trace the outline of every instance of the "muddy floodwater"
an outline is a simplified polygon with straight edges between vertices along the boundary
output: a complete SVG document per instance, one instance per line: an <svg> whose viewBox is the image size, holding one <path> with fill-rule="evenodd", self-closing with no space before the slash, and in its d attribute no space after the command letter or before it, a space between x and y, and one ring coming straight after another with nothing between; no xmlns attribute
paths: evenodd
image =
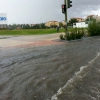
<svg viewBox="0 0 100 100"><path fill-rule="evenodd" d="M61 44L57 45L35 47L33 46L5 48L0 48L0 100L100 100L100 40L99 36L94 38L87 38L79 41L71 42L66 42L65 44Z"/></svg>

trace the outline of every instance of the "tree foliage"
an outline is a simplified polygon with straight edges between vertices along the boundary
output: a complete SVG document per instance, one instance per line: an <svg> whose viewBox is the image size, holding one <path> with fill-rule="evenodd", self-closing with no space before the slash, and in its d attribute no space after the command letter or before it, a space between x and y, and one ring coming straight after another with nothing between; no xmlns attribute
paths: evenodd
<svg viewBox="0 0 100 100"><path fill-rule="evenodd" d="M63 27L64 26L62 22L59 22L59 27Z"/></svg>
<svg viewBox="0 0 100 100"><path fill-rule="evenodd" d="M72 19L68 22L70 23L68 24L72 26L74 22L75 23L79 21L76 19Z"/></svg>
<svg viewBox="0 0 100 100"><path fill-rule="evenodd" d="M9 30L10 29L17 29L17 27L20 27L22 29L46 29L45 23L38 23L40 24L35 24L31 26L30 24L14 24L10 25L12 24L8 25Z"/></svg>

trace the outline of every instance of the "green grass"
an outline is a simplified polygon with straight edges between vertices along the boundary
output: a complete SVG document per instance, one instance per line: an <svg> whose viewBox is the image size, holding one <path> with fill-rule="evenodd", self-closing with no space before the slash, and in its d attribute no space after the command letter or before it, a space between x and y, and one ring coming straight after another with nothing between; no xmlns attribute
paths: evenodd
<svg viewBox="0 0 100 100"><path fill-rule="evenodd" d="M20 30L0 30L0 35L39 35L42 34L40 35L45 34L50 34L57 33L56 29L24 29ZM65 29L61 28L63 29L59 29L59 34L61 32L65 32ZM68 28L69 31L72 31L74 29L72 28Z"/></svg>
<svg viewBox="0 0 100 100"><path fill-rule="evenodd" d="M50 34L57 33L56 29L25 29L21 30L0 30L0 35L35 35L46 34ZM64 32L64 29L60 29L59 32L60 34L60 32Z"/></svg>

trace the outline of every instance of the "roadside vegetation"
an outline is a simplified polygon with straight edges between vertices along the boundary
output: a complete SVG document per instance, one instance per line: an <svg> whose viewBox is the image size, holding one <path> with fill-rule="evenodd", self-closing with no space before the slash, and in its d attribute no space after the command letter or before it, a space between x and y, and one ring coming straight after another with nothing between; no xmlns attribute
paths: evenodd
<svg viewBox="0 0 100 100"><path fill-rule="evenodd" d="M88 35L91 36L99 36L100 34L100 22L93 21L93 22L89 24L88 29Z"/></svg>
<svg viewBox="0 0 100 100"><path fill-rule="evenodd" d="M63 40L69 40L67 41L73 40L80 39L84 37L96 36L100 36L100 22L96 22L96 20L94 20L88 24L88 28L83 28L85 29L81 28L69 28L66 34L65 32L65 35L63 34L60 35L60 39Z"/></svg>
<svg viewBox="0 0 100 100"><path fill-rule="evenodd" d="M68 41L71 40L81 39L84 35L84 30L82 29L83 30L78 30L76 27L74 30L65 35L65 37Z"/></svg>
<svg viewBox="0 0 100 100"><path fill-rule="evenodd" d="M68 30L68 31L65 35L61 34L60 37L61 40L68 40L68 41L72 40L81 39L84 35L85 33L83 28L79 29L80 28L75 28Z"/></svg>

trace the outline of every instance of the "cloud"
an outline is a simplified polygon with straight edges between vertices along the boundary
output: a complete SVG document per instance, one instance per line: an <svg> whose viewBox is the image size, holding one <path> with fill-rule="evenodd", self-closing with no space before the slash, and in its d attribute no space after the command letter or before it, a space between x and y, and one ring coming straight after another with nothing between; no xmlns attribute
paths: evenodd
<svg viewBox="0 0 100 100"><path fill-rule="evenodd" d="M0 9L1 13L6 12L8 16L8 22L11 23L36 23L45 22L51 20L55 20L60 21L64 20L64 14L62 14L62 11L61 6L64 2L64 0L19 0L15 1L11 0L0 0L2 6L0 6ZM99 15L100 13L100 0L72 0L72 4L73 6L69 9L68 10L68 18L70 19L72 17L85 17L89 15L90 14L94 14Z"/></svg>
<svg viewBox="0 0 100 100"><path fill-rule="evenodd" d="M72 17L85 17L91 14L95 14L93 15L97 14L96 15L98 14L99 16L100 10L100 0L94 0L96 1L92 0L71 0L73 1L73 4L72 8L68 9L69 18Z"/></svg>

